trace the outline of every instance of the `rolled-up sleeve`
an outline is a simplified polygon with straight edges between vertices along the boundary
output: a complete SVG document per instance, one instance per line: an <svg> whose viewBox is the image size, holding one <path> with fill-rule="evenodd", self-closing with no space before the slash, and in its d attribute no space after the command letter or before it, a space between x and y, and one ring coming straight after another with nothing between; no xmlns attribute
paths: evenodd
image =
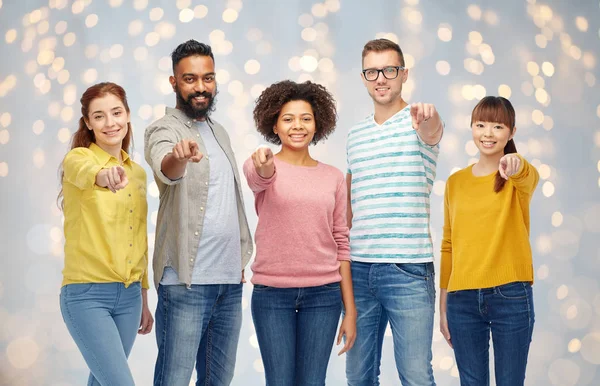
<svg viewBox="0 0 600 386"><path fill-rule="evenodd" d="M164 158L167 154L171 153L173 148L178 142L176 135L174 131L164 126L151 126L146 129L144 141L145 145L144 148L145 158L147 162L151 167L155 176L162 182L167 185L174 185L179 183L182 179L172 180L165 175L162 171L161 165Z"/></svg>
<svg viewBox="0 0 600 386"><path fill-rule="evenodd" d="M102 170L102 166L98 164L93 152L87 148L79 147L81 148L75 148L66 155L63 161L64 181L65 181L75 186L81 190L90 189L95 185L96 177L99 171Z"/></svg>

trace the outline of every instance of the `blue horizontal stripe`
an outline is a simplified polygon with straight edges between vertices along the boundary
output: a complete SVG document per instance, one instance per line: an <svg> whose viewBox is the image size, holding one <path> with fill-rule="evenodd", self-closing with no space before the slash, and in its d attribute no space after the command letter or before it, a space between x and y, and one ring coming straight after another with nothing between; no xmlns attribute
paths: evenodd
<svg viewBox="0 0 600 386"><path fill-rule="evenodd" d="M381 213L379 214L375 214L358 217L357 216L356 221L360 221L373 219L392 218L427 218L430 216L426 213Z"/></svg>
<svg viewBox="0 0 600 386"><path fill-rule="evenodd" d="M352 253L350 257L369 258L382 258L380 259L389 258L408 259L412 258L416 259L417 258L424 258L433 257L433 254L428 253L416 254L360 254Z"/></svg>
<svg viewBox="0 0 600 386"><path fill-rule="evenodd" d="M361 162L391 157L412 156L420 156L422 152L418 151L398 151L400 152L395 152L383 153L370 156L366 157L358 158L354 159L350 159L350 163L351 162L354 164Z"/></svg>
<svg viewBox="0 0 600 386"><path fill-rule="evenodd" d="M414 132L405 131L407 132L394 133L390 135L378 136L374 138L369 139L355 142L350 141L347 149L349 150L357 146L365 144L370 144L383 141L389 142L395 146L399 143L395 142L386 141L388 140L394 138L399 138L414 135ZM408 142L402 142L401 145L407 145L409 144L414 145L418 145L421 143L417 140L413 140Z"/></svg>
<svg viewBox="0 0 600 386"><path fill-rule="evenodd" d="M372 199L386 198L399 197L422 197L426 198L429 197L429 193L415 192L394 192L392 193L386 193L367 195L356 198L351 201L353 204L357 202Z"/></svg>
<svg viewBox="0 0 600 386"><path fill-rule="evenodd" d="M370 185L352 189L352 193L355 193L367 190L384 188L405 187L421 187L426 188L427 184L423 182L394 182L392 183L386 183Z"/></svg>
<svg viewBox="0 0 600 386"><path fill-rule="evenodd" d="M371 224L359 226L352 226L351 233L362 230L379 229L398 228L396 229L409 228L421 228L426 230L430 229L427 223L420 224L416 223L399 224L391 223L386 223L384 224Z"/></svg>
<svg viewBox="0 0 600 386"><path fill-rule="evenodd" d="M387 239L391 238L404 239L413 239L418 238L429 239L429 233L411 234L389 233L383 233L381 234L363 235L359 236L355 236L350 239L352 240L356 240Z"/></svg>
<svg viewBox="0 0 600 386"><path fill-rule="evenodd" d="M366 205L357 205L354 211L356 212L364 210L386 208L404 208L408 207L413 208L428 208L431 206L427 203L417 202L402 202L398 203L386 203Z"/></svg>
<svg viewBox="0 0 600 386"><path fill-rule="evenodd" d="M358 249L356 250L364 249L376 249L374 248L383 249L408 249L431 248L433 244L429 243L424 243L426 244L413 244L415 245L407 244L370 244L369 243L368 248L362 248L358 247L354 249Z"/></svg>
<svg viewBox="0 0 600 386"><path fill-rule="evenodd" d="M365 176L356 178L352 182L354 183L381 178L398 177L426 177L425 173L421 171L408 171L404 172L393 172L379 173Z"/></svg>

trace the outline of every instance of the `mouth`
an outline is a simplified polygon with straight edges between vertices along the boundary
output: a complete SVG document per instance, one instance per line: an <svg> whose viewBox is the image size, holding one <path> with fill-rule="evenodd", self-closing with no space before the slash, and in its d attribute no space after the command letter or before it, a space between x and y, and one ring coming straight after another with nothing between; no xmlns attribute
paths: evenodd
<svg viewBox="0 0 600 386"><path fill-rule="evenodd" d="M493 148L497 142L493 141L480 141L481 144L483 148Z"/></svg>
<svg viewBox="0 0 600 386"><path fill-rule="evenodd" d="M114 137L118 135L122 129L123 128L119 128L119 129L110 130L106 131L103 131L103 134L108 137Z"/></svg>
<svg viewBox="0 0 600 386"><path fill-rule="evenodd" d="M390 87L385 86L387 87L380 86L375 88L376 93L379 93L377 94L382 95L386 93L390 90Z"/></svg>
<svg viewBox="0 0 600 386"><path fill-rule="evenodd" d="M302 142L307 136L307 134L290 134L289 136L293 143L294 142Z"/></svg>
<svg viewBox="0 0 600 386"><path fill-rule="evenodd" d="M193 97L192 100L197 103L205 103L208 99L207 97L203 96L196 96L198 97Z"/></svg>

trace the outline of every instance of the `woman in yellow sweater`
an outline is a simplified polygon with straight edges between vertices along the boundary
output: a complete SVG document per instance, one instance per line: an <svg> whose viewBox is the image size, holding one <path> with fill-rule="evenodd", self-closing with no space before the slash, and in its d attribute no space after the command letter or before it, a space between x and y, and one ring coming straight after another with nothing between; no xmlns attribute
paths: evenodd
<svg viewBox="0 0 600 386"><path fill-rule="evenodd" d="M71 147L62 164L62 192L64 214L65 262L60 299L61 312L66 325L91 371L87 385L105 385L134 386L134 381L127 360L137 334L147 334L152 330L153 319L147 305L147 291L148 287L146 172L127 155L132 137L129 110L124 89L113 83L100 83L87 89L81 98L82 112L78 130L73 137Z"/></svg>
<svg viewBox="0 0 600 386"><path fill-rule="evenodd" d="M532 254L529 239L530 218L529 209L530 201L539 179L537 170L518 154L513 139L516 132L514 108L506 98L489 96L482 99L473 109L471 121L473 139L480 153L478 162L451 175L447 180L445 194L445 216L441 258L440 330L454 351L462 386L478 386L489 385L489 341L491 333L494 352L496 385L501 386L516 386L524 384L526 364L534 323L534 312L532 292L533 273Z"/></svg>

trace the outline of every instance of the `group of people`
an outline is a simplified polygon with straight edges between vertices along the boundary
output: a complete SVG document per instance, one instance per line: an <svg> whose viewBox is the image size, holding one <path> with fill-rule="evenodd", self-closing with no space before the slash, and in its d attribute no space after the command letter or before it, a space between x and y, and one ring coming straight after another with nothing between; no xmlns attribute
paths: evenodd
<svg viewBox="0 0 600 386"><path fill-rule="evenodd" d="M435 385L431 361L435 306L434 248L430 231L430 200L444 124L433 104L405 102L401 90L409 75L400 46L390 40L369 40L362 52L362 80L374 104L374 113L350 129L347 140L347 174L312 157L308 147L326 139L336 129L336 102L327 88L312 82L281 81L266 88L256 102L253 115L256 128L268 143L281 146L277 153L262 145L242 164L246 182L254 194L258 222L255 234L256 254L244 207L242 181L226 129L212 118L217 90L215 62L210 46L190 39L172 51L173 75L169 78L177 104L144 131L144 153L160 192L153 261L154 283L159 295L154 318L147 303L148 263L146 173L128 154L132 135L129 105L123 88L113 83L99 83L87 89L81 98L81 117L69 151L62 163L61 200L64 211L65 265L60 297L61 315L91 371L87 385L134 385L127 359L137 334L148 334L154 327L158 349L153 385L188 386L195 367L198 385L229 385L233 378L242 318L242 293L246 267L253 254L251 311L268 386L324 385L333 344L341 345L338 355L345 353L348 386L378 385L383 341L389 323L398 375L404 386ZM534 320L532 255L529 240L529 204L539 178L536 169L517 153L513 138L516 132L515 111L506 98L486 96L474 108L471 121L473 140L479 151L478 162L449 176L445 186L439 313L441 332L455 354L462 385L489 385L489 339L493 342L497 385L523 385Z"/></svg>

